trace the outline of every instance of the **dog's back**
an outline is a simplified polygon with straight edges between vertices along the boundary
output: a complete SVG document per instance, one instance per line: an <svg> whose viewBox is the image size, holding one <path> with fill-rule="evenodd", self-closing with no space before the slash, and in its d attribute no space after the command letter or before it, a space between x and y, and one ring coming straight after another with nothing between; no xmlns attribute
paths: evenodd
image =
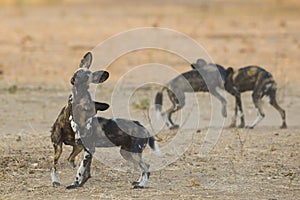
<svg viewBox="0 0 300 200"><path fill-rule="evenodd" d="M268 81L273 81L273 78L271 74L264 69L260 67L256 66L247 66L243 68L241 68L233 73L232 78L233 81L235 86L237 87L240 92L243 92L253 90L253 89L256 85L257 84Z"/></svg>
<svg viewBox="0 0 300 200"><path fill-rule="evenodd" d="M181 74L173 79L168 83L168 87L174 92L179 91L177 90L184 92L208 92L209 90L207 86L208 83L211 86L221 86L222 83L219 80L220 77L223 81L225 80L226 72L225 68L220 65L216 64L211 64L211 63L201 67L195 67L191 70ZM204 75L206 79L203 78Z"/></svg>

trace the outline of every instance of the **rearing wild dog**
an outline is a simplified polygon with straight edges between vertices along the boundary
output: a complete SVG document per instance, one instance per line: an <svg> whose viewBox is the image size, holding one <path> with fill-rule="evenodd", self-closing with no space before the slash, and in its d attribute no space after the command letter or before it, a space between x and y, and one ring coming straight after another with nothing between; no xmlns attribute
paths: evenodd
<svg viewBox="0 0 300 200"><path fill-rule="evenodd" d="M90 177L90 171L92 159L96 147L112 147L119 146L121 147L120 152L123 158L140 167L142 174L139 181L133 183L134 188L144 188L149 178L149 164L145 163L142 158L142 153L148 143L151 148L157 152L159 152L158 146L154 138L139 122L125 119L107 119L100 117L94 117L94 108L88 88L90 83L96 83L105 81L108 77L109 73L105 71L97 71L92 73L89 69L92 61L92 55L89 51L83 58L81 62L85 66L75 72L71 80L73 97L73 115L74 123L76 123L76 133L79 143L82 143L84 147L84 157L77 172L76 177L73 183L66 188L69 189L75 188L84 184Z"/></svg>
<svg viewBox="0 0 300 200"><path fill-rule="evenodd" d="M270 99L270 103L280 114L282 119L282 123L281 128L287 128L285 111L278 104L276 98L277 85L271 73L260 67L256 66L248 66L235 71L230 67L226 70L227 72L227 77L225 85L226 90L232 94L236 99L235 109L235 113L232 120L231 127L235 127L238 110L238 108L241 113L240 119L241 123L238 127L244 127L245 125L244 117L241 100L241 93L247 91L253 91L252 95L252 99L256 109L257 109L257 117L251 125L246 128L253 128L263 119L265 115L262 109L262 98L267 95Z"/></svg>
<svg viewBox="0 0 300 200"><path fill-rule="evenodd" d="M174 129L180 127L174 123L171 118L172 114L177 111L181 109L185 104L185 93L204 92L209 92L222 102L222 115L227 118L226 100L217 90L218 87L222 89L224 88L224 83L226 76L226 70L221 65L210 63L206 63L206 61L202 59L198 59L196 63L191 64L192 70L185 72L174 78L165 85L156 95L155 100L155 104L156 110L161 112L163 99L163 91L166 90L170 100L172 104L171 108L165 111L162 115L167 125L170 129Z"/></svg>
<svg viewBox="0 0 300 200"><path fill-rule="evenodd" d="M53 145L54 149L54 155L53 166L51 172L52 185L55 186L59 186L60 184L58 181L56 176L58 161L62 153L62 146L63 144L68 145L72 145L73 149L70 155L67 160L74 166L72 167L76 167L75 161L75 157L83 150L83 146L75 142L75 133L72 127L72 102L73 98L72 95L70 95L66 106L62 108L61 112L60 113L52 127L51 132L51 141ZM94 103L96 112L97 111L103 111L108 109L109 105L105 103L95 102Z"/></svg>

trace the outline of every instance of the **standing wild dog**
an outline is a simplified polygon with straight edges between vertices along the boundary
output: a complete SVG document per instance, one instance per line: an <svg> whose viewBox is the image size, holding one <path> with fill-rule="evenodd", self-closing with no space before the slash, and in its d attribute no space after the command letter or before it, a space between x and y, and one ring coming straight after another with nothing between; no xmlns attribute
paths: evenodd
<svg viewBox="0 0 300 200"><path fill-rule="evenodd" d="M74 166L72 167L76 167L75 161L75 157L83 150L83 146L75 142L75 133L72 127L71 123L73 119L72 118L72 95L70 95L66 106L62 108L61 112L60 113L52 127L51 132L51 141L53 145L54 149L54 155L53 166L51 171L52 185L54 186L58 186L61 184L57 181L56 174L58 161L62 153L62 146L63 142L66 145L70 145L74 148L73 149L69 157L68 156L68 161ZM95 102L95 110L98 111L103 111L108 109L109 105L105 103Z"/></svg>
<svg viewBox="0 0 300 200"><path fill-rule="evenodd" d="M170 81L156 94L155 100L155 104L156 110L161 112L162 107L163 95L163 91L166 90L170 100L172 104L171 108L165 111L162 115L167 125L170 129L174 129L179 127L179 125L174 124L170 116L175 112L181 109L185 104L185 93L204 92L209 92L222 102L222 115L227 118L226 100L217 90L218 87L222 89L224 88L224 83L226 76L226 70L220 65L211 63L207 64L205 60L199 58L195 64L191 64L192 70L186 72L181 74Z"/></svg>
<svg viewBox="0 0 300 200"><path fill-rule="evenodd" d="M252 96L253 102L257 111L257 117L251 125L246 128L253 128L263 119L265 115L262 109L262 98L267 95L270 99L270 103L280 114L282 119L282 123L281 128L287 128L286 121L286 116L285 111L278 104L276 98L276 92L277 88L276 83L271 74L264 69L260 67L256 66L248 66L235 71L230 67L227 70L227 77L225 86L226 90L236 97L235 113L232 120L231 127L236 127L236 121L238 110L238 108L241 113L240 119L241 123L238 127L244 127L245 125L244 117L241 100L241 93L247 91L253 91Z"/></svg>
<svg viewBox="0 0 300 200"><path fill-rule="evenodd" d="M112 147L119 146L121 147L120 152L123 158L131 162L140 167L142 174L139 181L133 183L134 188L144 188L149 178L149 164L145 163L142 158L142 153L147 144L158 153L159 151L158 146L155 140L145 128L139 122L125 119L107 119L100 117L94 117L95 113L90 94L88 90L90 83L96 83L105 81L108 77L109 73L105 71L97 71L92 73L89 69L92 61L92 55L89 51L83 58L81 62L85 66L75 72L71 80L73 86L72 91L74 99L73 100L73 115L74 123L76 123L76 135L78 138L78 142L82 143L84 147L84 157L76 174L76 178L72 184L67 187L67 189L75 188L84 184L90 177L90 171L92 159L96 147Z"/></svg>

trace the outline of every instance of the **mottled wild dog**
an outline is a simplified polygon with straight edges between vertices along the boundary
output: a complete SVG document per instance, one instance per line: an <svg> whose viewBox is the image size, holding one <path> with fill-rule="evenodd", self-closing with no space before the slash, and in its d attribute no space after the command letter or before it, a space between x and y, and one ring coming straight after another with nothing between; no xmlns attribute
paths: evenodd
<svg viewBox="0 0 300 200"><path fill-rule="evenodd" d="M170 129L174 129L180 127L174 123L171 118L172 114L177 111L181 109L185 104L185 93L204 92L209 92L219 100L222 104L222 115L227 118L227 114L226 105L227 103L225 98L217 91L217 87L218 88L224 89L224 83L226 76L226 70L221 65L210 63L206 63L206 61L202 59L198 59L196 63L191 64L192 70L185 72L174 78L165 85L156 95L155 100L155 104L156 110L161 112L162 108L163 96L163 91L166 90L170 100L172 104L171 108L165 111L162 115L167 125Z"/></svg>
<svg viewBox="0 0 300 200"><path fill-rule="evenodd" d="M76 124L76 134L78 138L78 142L82 143L84 147L84 157L77 172L76 177L73 183L66 188L69 189L75 188L84 184L90 177L90 171L92 159L96 147L111 147L120 146L120 153L124 159L125 159L140 167L142 174L139 181L133 183L134 188L144 188L149 178L149 164L145 163L142 158L142 153L148 143L151 148L157 152L159 152L158 146L155 140L145 128L139 122L125 119L107 119L100 117L94 117L94 107L91 103L91 97L88 89L90 83L96 83L105 81L108 77L109 73L105 71L97 71L92 73L89 69L89 67L92 61L92 55L89 51L82 59L81 63L84 63L84 67L76 71L71 79L73 98L73 113L74 121Z"/></svg>
<svg viewBox="0 0 300 200"><path fill-rule="evenodd" d="M58 181L56 176L58 161L62 153L62 146L63 144L68 145L72 145L73 149L69 157L68 156L68 161L74 166L72 167L76 167L75 161L75 157L83 150L83 146L75 142L75 133L72 127L71 123L73 119L72 118L72 95L70 95L66 106L62 108L61 112L60 113L52 127L51 132L51 141L53 145L54 149L54 155L53 166L51 171L52 185L55 186L59 186L60 184ZM95 102L94 103L96 112L97 111L103 111L109 108L109 105L105 103Z"/></svg>
<svg viewBox="0 0 300 200"><path fill-rule="evenodd" d="M240 119L241 123L240 123L239 127L244 127L245 125L244 116L242 106L241 97L241 93L247 91L253 91L252 95L252 99L256 109L257 109L257 117L251 125L246 128L253 128L263 119L265 115L262 109L262 98L267 95L270 99L269 103L280 113L282 119L282 123L281 128L287 128L285 111L278 104L276 98L277 85L271 73L260 67L256 66L248 66L235 71L230 67L227 70L227 77L225 87L228 92L235 96L236 100L235 108L235 112L232 120L231 127L235 127L238 110L241 112Z"/></svg>

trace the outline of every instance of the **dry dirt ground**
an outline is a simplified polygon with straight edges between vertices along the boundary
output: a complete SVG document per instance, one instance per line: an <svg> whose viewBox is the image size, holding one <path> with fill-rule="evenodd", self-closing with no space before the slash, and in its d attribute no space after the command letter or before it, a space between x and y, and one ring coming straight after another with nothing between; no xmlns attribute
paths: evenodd
<svg viewBox="0 0 300 200"><path fill-rule="evenodd" d="M0 154L0 199L238 199L300 199L300 127L298 118L300 113L300 68L298 63L300 48L300 3L296 1L239 1L235 0L227 1L218 0L210 1L144 1L107 1L69 2L11 1L0 1L0 65L1 133ZM152 26L170 28L188 35L200 43L217 63L236 68L251 64L263 66L273 74L278 83L278 101L286 109L288 129L284 130L279 129L281 121L278 113L264 101L266 117L254 130L225 128L230 124L230 117L226 119L222 133L213 149L203 157L199 157L199 151L204 142L210 121L210 98L208 94L197 94L201 116L191 116L200 120L200 132L193 129L184 129L183 134L194 136L192 142L187 143L187 150L174 162L157 171L152 172L148 186L145 190L131 190L130 182L138 178L139 174L131 171L123 172L107 166L100 160L96 158L92 166L92 178L81 188L66 191L65 187L73 181L76 171L65 161L71 149L66 145L60 162L58 176L63 186L55 188L51 185L50 172L53 156L53 149L50 140L50 129L60 110L65 104L71 89L69 80L84 53L114 34L134 28ZM135 66L151 62L161 63L170 66L179 71L189 70L189 64L178 56L161 51L145 50L131 53L118 59L107 68L112 77L97 91L96 99L110 103L114 84L122 75ZM118 99L132 114L133 118L147 124L146 110L140 109L151 104L158 87L141 88L128 104ZM247 124L254 120L256 114L252 104L250 94L242 95ZM180 133L164 129L157 135L162 139L158 144L162 147ZM234 99L227 94L229 116L233 114ZM142 75L129 79L130 83L142 80L146 75ZM114 116L111 109L100 114L107 117ZM124 90L124 96L130 96L128 90ZM186 109L193 109L192 105L187 105Z"/></svg>

